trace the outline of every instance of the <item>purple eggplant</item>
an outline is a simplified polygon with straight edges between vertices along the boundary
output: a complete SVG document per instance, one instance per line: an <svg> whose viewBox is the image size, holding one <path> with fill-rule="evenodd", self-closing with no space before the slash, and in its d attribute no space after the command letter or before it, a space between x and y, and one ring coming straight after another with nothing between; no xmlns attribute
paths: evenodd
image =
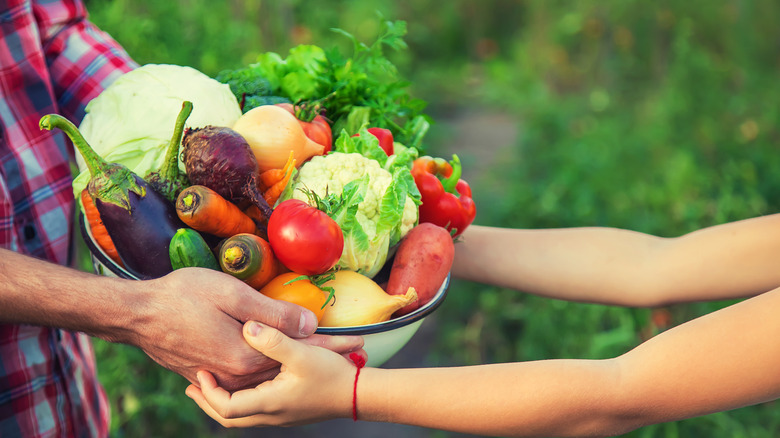
<svg viewBox="0 0 780 438"><path fill-rule="evenodd" d="M155 190L142 178L123 165L116 163L109 163L97 154L86 141L73 123L55 113L41 117L40 128L48 130L55 128L61 129L68 135L83 158L90 172L91 177L86 189L94 201L101 218L127 270L138 278L145 279L160 277L172 271L168 248L171 240L177 229L185 227L176 214L175 206Z"/></svg>

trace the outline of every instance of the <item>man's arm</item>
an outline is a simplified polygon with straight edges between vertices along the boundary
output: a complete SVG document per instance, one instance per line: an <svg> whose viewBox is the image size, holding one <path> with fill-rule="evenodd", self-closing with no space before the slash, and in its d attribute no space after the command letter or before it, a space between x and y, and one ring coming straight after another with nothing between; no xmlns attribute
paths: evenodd
<svg viewBox="0 0 780 438"><path fill-rule="evenodd" d="M456 254L452 272L456 277L515 289L530 293L567 300L633 306L653 306L671 303L748 297L780 286L780 270L776 269L776 257L780 252L780 213L714 226L674 238L663 238L637 232L611 228L540 229L536 230L497 228L472 225L464 233L461 241L455 244Z"/></svg>
<svg viewBox="0 0 780 438"><path fill-rule="evenodd" d="M0 248L0 321L8 323L42 325L84 332L109 341L131 344L139 347L161 365L194 382L197 369L211 370L224 385L233 388L252 386L278 373L278 363L259 354L247 345L242 335L242 323L251 319L261 320L296 338L308 337L305 342L343 353L362 348L362 339L357 337L334 337L311 335L317 327L316 317L309 311L293 304L268 298L230 275L210 270L193 268L176 271L160 279L137 281L97 276L22 255Z"/></svg>

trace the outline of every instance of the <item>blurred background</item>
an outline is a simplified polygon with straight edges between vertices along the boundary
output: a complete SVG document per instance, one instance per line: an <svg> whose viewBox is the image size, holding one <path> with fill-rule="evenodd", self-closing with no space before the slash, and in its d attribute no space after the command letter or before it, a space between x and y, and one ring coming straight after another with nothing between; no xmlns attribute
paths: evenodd
<svg viewBox="0 0 780 438"><path fill-rule="evenodd" d="M209 75L254 62L258 54L269 51L283 54L299 43L351 50L347 40L330 29L342 28L367 43L374 42L383 19L408 22L407 50L387 54L411 83L411 94L428 102L426 111L435 121L427 137L426 152L439 157L459 153L478 206L476 224L536 228L592 225L621 227L664 236L675 236L706 226L780 211L780 86L780 6L774 0L672 1L603 0L570 2L543 0L393 0L274 1L146 0L86 0L93 21L116 38L138 62L189 65ZM652 309L627 309L541 299L516 291L454 281L446 302L409 345L386 366L460 365L553 358L606 358L621 354L656 333L731 303L721 302ZM184 396L185 380L156 366L138 349L96 341L100 375L112 400L113 436L335 437L368 436L452 437L457 435L417 428L344 422L291 429L223 431ZM780 431L780 406L769 403L699 418L647 427L626 435L630 437L776 437Z"/></svg>

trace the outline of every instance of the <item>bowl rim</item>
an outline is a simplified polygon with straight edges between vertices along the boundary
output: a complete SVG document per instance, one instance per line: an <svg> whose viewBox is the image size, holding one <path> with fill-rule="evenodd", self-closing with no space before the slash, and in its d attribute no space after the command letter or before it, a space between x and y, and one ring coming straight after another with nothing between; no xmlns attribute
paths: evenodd
<svg viewBox="0 0 780 438"><path fill-rule="evenodd" d="M357 326L341 327L319 327L314 333L332 335L366 335L389 331L409 325L426 317L439 307L447 295L452 273L448 273L437 292L431 300L423 306L403 316L378 323ZM140 278L134 275L115 263L94 241L91 231L88 226L83 212L79 211L79 225L86 244L92 256L96 257L100 263L118 277L133 280L140 280Z"/></svg>
<svg viewBox="0 0 780 438"><path fill-rule="evenodd" d="M96 257L100 263L115 275L121 278L133 280L140 280L140 278L134 275L114 262L104 251L100 246L96 244L92 235L91 230L87 225L86 217L82 211L79 211L78 216L78 220L83 238L92 256Z"/></svg>
<svg viewBox="0 0 780 438"><path fill-rule="evenodd" d="M448 274L437 292L431 300L423 306L410 313L400 317L377 323L359 326L341 327L321 327L316 330L318 334L341 335L365 335L379 333L393 330L405 326L409 325L426 317L439 307L448 293L451 273Z"/></svg>

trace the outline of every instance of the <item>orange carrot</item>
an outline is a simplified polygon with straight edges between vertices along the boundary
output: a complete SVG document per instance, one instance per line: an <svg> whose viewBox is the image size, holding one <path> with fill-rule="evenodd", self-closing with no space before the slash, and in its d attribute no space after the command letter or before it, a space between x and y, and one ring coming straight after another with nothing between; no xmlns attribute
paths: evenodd
<svg viewBox="0 0 780 438"><path fill-rule="evenodd" d="M87 219L93 239L98 246L116 263L120 266L124 267L114 244L106 228L101 219L96 206L91 196L86 189L83 189L80 197L84 213Z"/></svg>
<svg viewBox="0 0 780 438"><path fill-rule="evenodd" d="M286 170L295 160L293 151L291 151L289 155L286 163L283 167L279 168L275 168L264 171L260 174L258 186L263 191L268 189L283 178L285 176Z"/></svg>
<svg viewBox="0 0 780 438"><path fill-rule="evenodd" d="M280 196L285 189L293 173L294 168L295 164L295 160L293 160L291 166L285 174L284 178L276 183L263 193L264 198L269 205L274 205L278 200Z"/></svg>
<svg viewBox="0 0 780 438"><path fill-rule="evenodd" d="M296 160L292 151L291 152L287 162L283 168L266 170L260 174L259 181L259 189L263 192L263 196L269 205L274 205L289 181L295 168Z"/></svg>
<svg viewBox="0 0 780 438"><path fill-rule="evenodd" d="M226 239L220 247L219 262L223 271L243 281L255 289L259 290L275 277L279 273L278 263L269 244L265 239L253 234L242 233Z"/></svg>
<svg viewBox="0 0 780 438"><path fill-rule="evenodd" d="M235 205L210 188L200 185L193 185L183 190L177 198L176 207L177 214L182 221L195 230L221 237L228 237L241 233L249 233L254 234L258 231L255 222Z"/></svg>
<svg viewBox="0 0 780 438"><path fill-rule="evenodd" d="M246 215L253 219L258 226L258 231L254 233L267 240L267 234L265 233L267 225L268 219L260 210L256 205L250 205L242 210Z"/></svg>

